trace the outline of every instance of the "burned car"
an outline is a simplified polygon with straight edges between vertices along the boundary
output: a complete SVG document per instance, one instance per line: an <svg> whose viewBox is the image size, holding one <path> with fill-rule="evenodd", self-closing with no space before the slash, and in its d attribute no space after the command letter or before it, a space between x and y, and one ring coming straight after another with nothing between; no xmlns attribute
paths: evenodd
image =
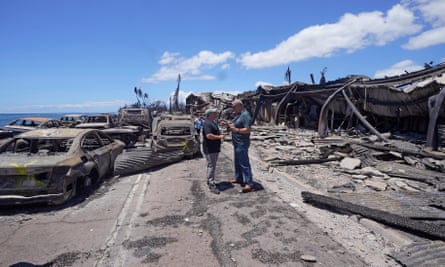
<svg viewBox="0 0 445 267"><path fill-rule="evenodd" d="M151 146L153 151L171 150L180 149L184 154L184 156L192 157L197 154L200 150L200 144L199 137L195 129L191 120L167 120L163 119L157 120L159 118L156 118L153 123L153 129Z"/></svg>
<svg viewBox="0 0 445 267"><path fill-rule="evenodd" d="M9 130L4 130L0 129L0 139L11 137L14 135L13 131Z"/></svg>
<svg viewBox="0 0 445 267"><path fill-rule="evenodd" d="M74 127L79 124L82 123L86 122L88 118L88 115L84 114L66 114L62 116L61 116L59 120L64 126L69 127Z"/></svg>
<svg viewBox="0 0 445 267"><path fill-rule="evenodd" d="M17 134L36 129L52 128L56 128L64 126L63 125L59 120L51 119L52 118L34 117L26 117L24 118L19 118L9 123L1 128L1 130L10 132L14 135Z"/></svg>
<svg viewBox="0 0 445 267"><path fill-rule="evenodd" d="M75 125L75 128L86 128L101 129L105 129L112 128L117 126L117 116L114 114L106 113L102 113L100 114L88 115L87 120L82 123Z"/></svg>
<svg viewBox="0 0 445 267"><path fill-rule="evenodd" d="M132 146L137 142L139 136L141 135L142 129L140 126L130 126L132 125L124 126L119 126L117 121L117 117L115 114L107 113L103 113L99 114L89 115L86 121L82 123L75 125L75 128L79 128L84 129L89 128L94 129L98 129L112 137L114 139L118 139L124 142L128 148Z"/></svg>
<svg viewBox="0 0 445 267"><path fill-rule="evenodd" d="M152 118L151 112L149 108L135 107L124 107L119 109L118 116L118 120L120 125L133 125L140 126L144 128L149 129L151 128Z"/></svg>
<svg viewBox="0 0 445 267"><path fill-rule="evenodd" d="M57 129L42 129L30 131L15 136L0 143L0 205L22 204L42 202L52 204L61 204L73 197L76 193L78 188L89 187L102 178L113 173L115 158L121 153L124 147L124 143L113 139L99 130L92 129L59 128Z"/></svg>

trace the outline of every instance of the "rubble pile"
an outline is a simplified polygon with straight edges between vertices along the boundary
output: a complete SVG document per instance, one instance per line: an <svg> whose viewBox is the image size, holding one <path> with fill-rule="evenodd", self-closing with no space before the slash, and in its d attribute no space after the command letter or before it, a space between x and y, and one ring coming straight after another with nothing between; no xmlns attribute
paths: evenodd
<svg viewBox="0 0 445 267"><path fill-rule="evenodd" d="M320 139L314 131L301 129L291 129L277 126L275 127L255 127L252 139L255 143L255 147L261 160L268 164L268 168L276 168L289 173L299 174L300 170L308 168L317 169L329 169L334 177L306 177L309 184L320 184L320 189L327 192L356 192L379 191L426 192L445 191L444 185L445 179L445 154L426 150L420 145L414 144L407 141L393 140L389 143L383 143L372 137L334 136ZM305 177L299 175L300 179Z"/></svg>
<svg viewBox="0 0 445 267"><path fill-rule="evenodd" d="M321 139L314 131L302 129L290 129L279 126L273 127L254 127L252 135L254 154L263 161L267 170L272 173L276 170L283 172L312 188L314 192L302 191L301 196L304 202L336 212L351 214L376 221L414 235L417 242L429 242L434 241L437 246L443 246L445 239L445 199L444 193L445 171L444 167L445 153L428 150L424 145L418 143L415 138L403 140L385 133L389 142L383 142L376 136L331 136ZM392 257L403 264L423 260L422 255L407 257L403 251L409 248L402 248L402 251L394 251ZM445 260L445 254L438 260Z"/></svg>

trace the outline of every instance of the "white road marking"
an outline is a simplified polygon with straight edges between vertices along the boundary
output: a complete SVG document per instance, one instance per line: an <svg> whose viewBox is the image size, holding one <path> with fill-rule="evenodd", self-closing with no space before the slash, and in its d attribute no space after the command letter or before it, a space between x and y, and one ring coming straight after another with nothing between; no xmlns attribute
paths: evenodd
<svg viewBox="0 0 445 267"><path fill-rule="evenodd" d="M142 176L144 176L142 193L139 194L137 201L136 207L134 211L128 224L128 226L126 230L124 241L128 240L130 237L133 229L134 223L137 217L140 213L141 208L147 191L150 180L150 175L146 174ZM118 254L116 258L115 259L115 264L112 266L125 266L125 264L127 256L127 250L123 251L123 246L121 246L120 245Z"/></svg>
<svg viewBox="0 0 445 267"><path fill-rule="evenodd" d="M144 174L139 174L135 182L133 183L132 188L127 197L123 207L114 225L113 226L109 236L105 243L104 250L101 258L96 261L95 266L104 266L104 261L110 254L111 250L115 243L118 236L122 231L122 227L125 225L124 222L128 216L130 208L136 193L140 186L141 179L145 177L144 182L143 193L139 194L138 202L134 210L130 220L128 224L125 224L128 226L125 232L125 237L127 240L131 233L132 229L132 224L138 214L139 214L148 184L149 183L150 175ZM123 266L124 259L120 259L122 255L113 255L112 259L114 258L117 262L112 266ZM121 246L119 249L119 254L124 254Z"/></svg>

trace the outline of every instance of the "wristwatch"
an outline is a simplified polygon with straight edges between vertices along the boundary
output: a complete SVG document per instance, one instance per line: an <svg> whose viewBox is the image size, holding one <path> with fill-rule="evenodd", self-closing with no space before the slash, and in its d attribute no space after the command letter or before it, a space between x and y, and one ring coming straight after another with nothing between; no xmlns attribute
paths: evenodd
<svg viewBox="0 0 445 267"><path fill-rule="evenodd" d="M237 133L240 133L240 128L237 128Z"/></svg>

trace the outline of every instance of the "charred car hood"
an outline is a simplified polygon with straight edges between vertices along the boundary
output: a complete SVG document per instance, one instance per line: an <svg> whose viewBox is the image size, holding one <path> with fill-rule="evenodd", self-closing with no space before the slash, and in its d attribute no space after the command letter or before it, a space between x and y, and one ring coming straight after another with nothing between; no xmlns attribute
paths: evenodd
<svg viewBox="0 0 445 267"><path fill-rule="evenodd" d="M77 125L76 124L75 128L85 128L100 129L109 128L109 124L107 123L81 123Z"/></svg>

